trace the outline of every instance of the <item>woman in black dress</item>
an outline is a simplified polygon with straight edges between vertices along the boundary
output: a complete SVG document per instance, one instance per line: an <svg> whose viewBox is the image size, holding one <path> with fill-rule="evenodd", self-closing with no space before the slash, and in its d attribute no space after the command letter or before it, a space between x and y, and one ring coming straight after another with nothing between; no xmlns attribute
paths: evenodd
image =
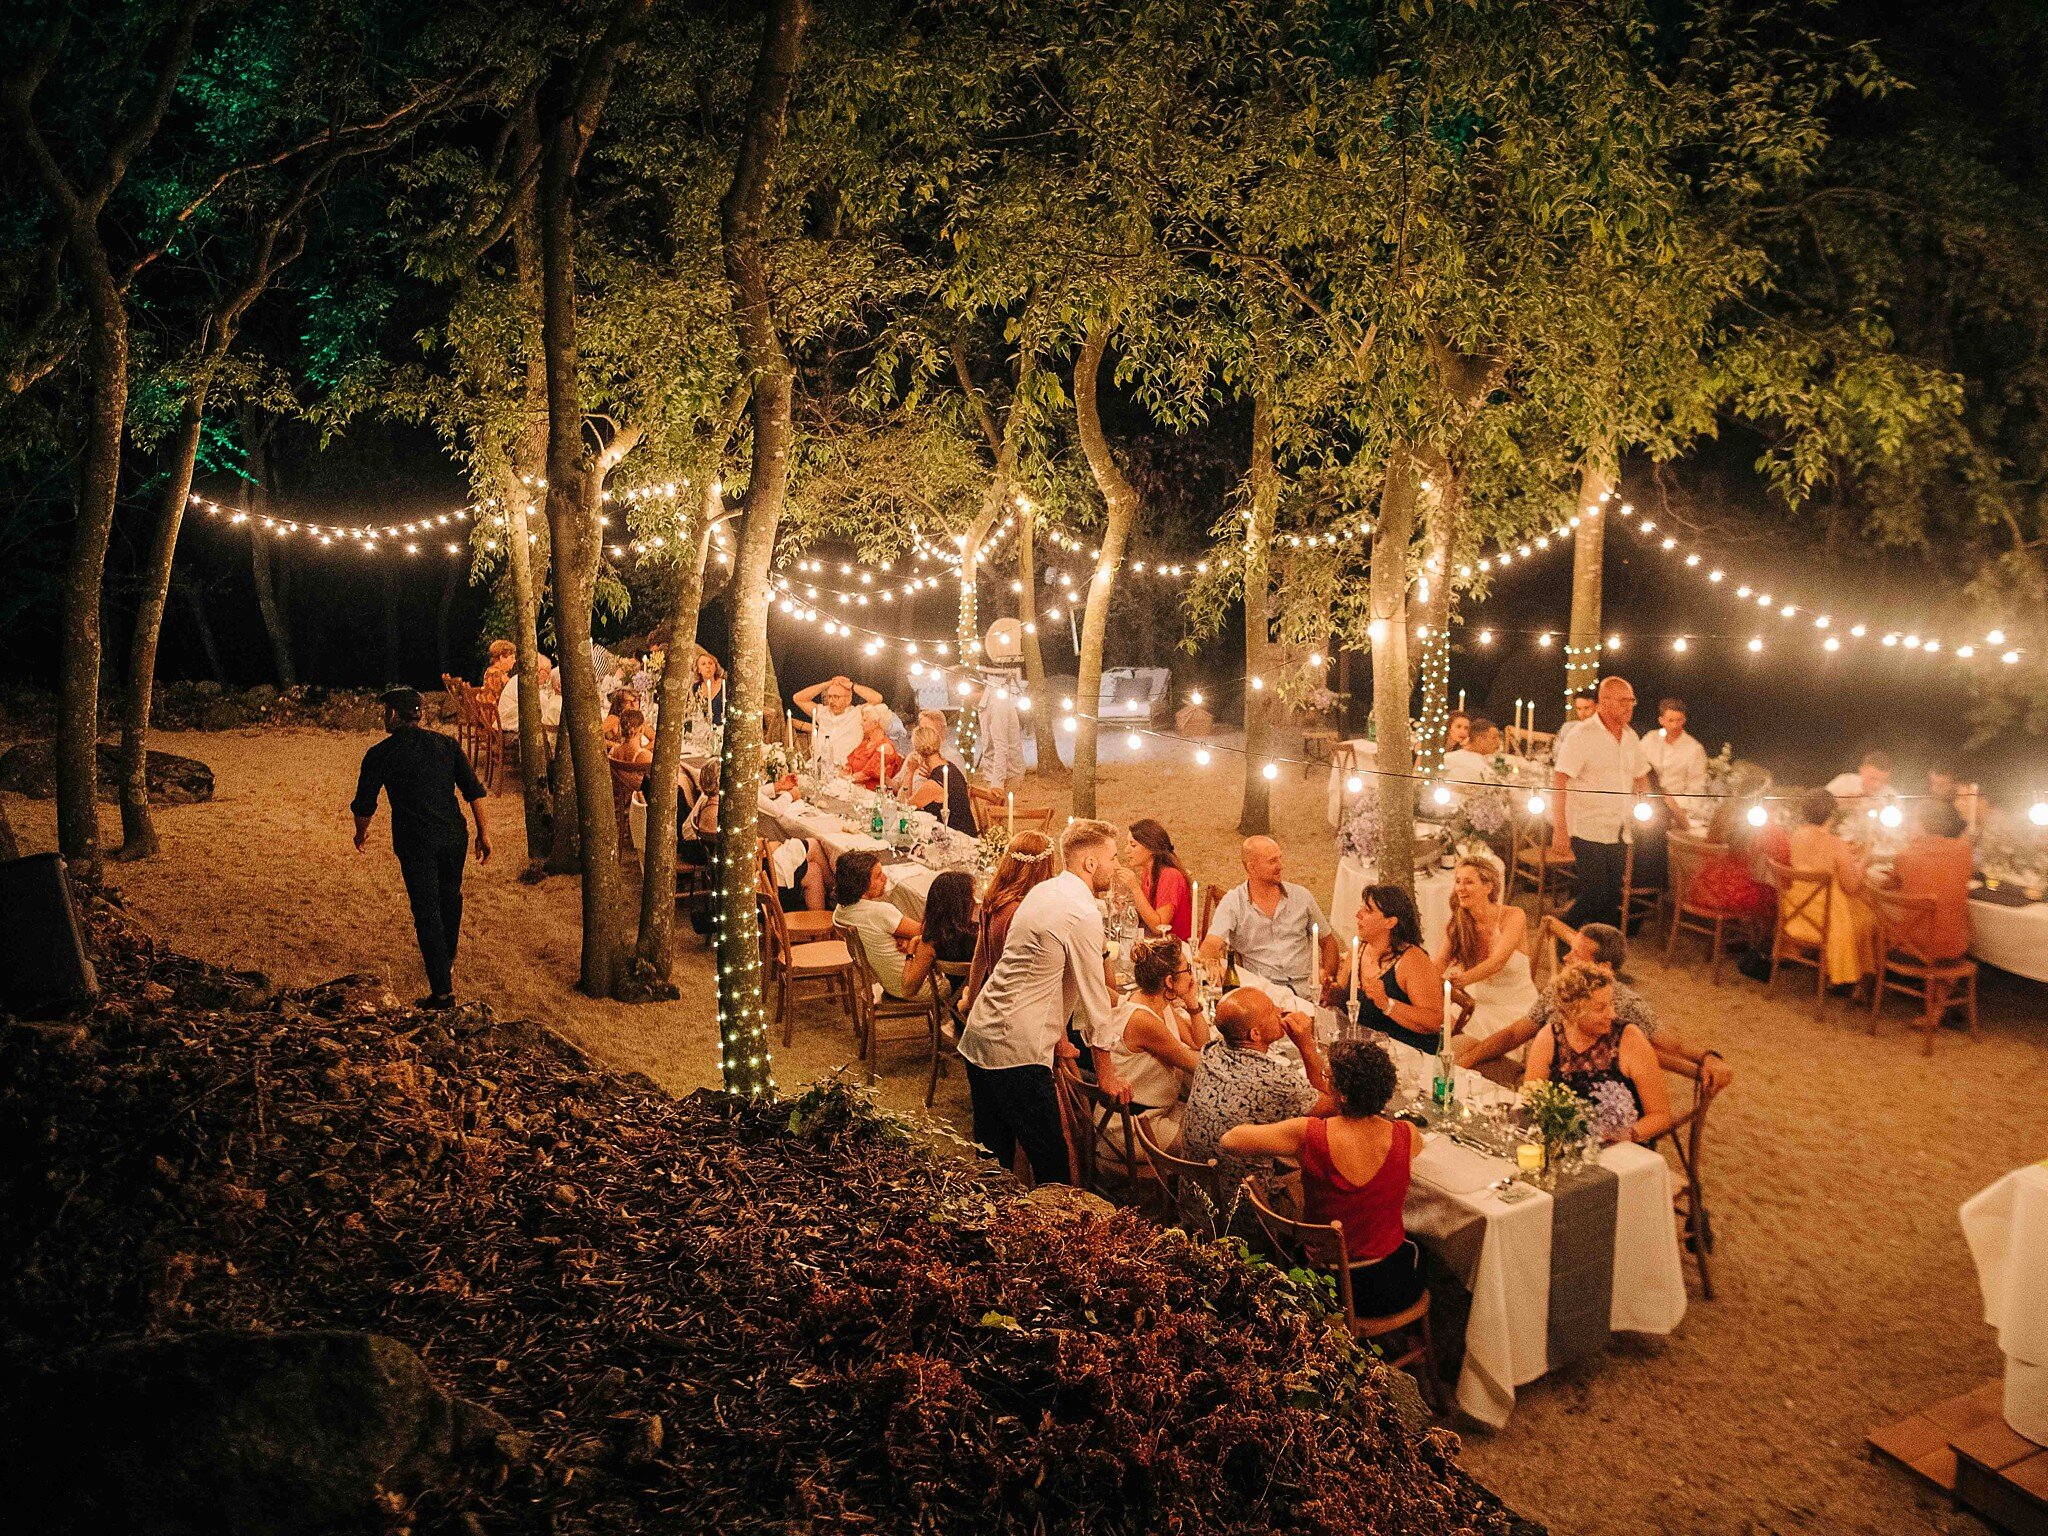
<svg viewBox="0 0 2048 1536"><path fill-rule="evenodd" d="M1400 887L1374 884L1366 889L1356 917L1361 1024L1425 1053L1435 1054L1440 1047L1444 1000L1442 972L1424 948L1414 901Z"/></svg>

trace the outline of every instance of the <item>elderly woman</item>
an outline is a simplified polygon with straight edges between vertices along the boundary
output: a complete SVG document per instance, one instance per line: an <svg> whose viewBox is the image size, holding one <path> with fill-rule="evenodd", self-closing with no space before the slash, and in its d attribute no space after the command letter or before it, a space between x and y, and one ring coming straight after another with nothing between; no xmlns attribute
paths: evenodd
<svg viewBox="0 0 2048 1536"><path fill-rule="evenodd" d="M1312 1223L1341 1222L1351 1266L1354 1306L1361 1316L1389 1316L1415 1304L1422 1292L1418 1250L1405 1231L1402 1213L1414 1156L1422 1149L1421 1132L1407 1123L1386 1118L1382 1112L1398 1086L1396 1069L1386 1049L1374 1042L1341 1042L1330 1050L1330 1074L1337 1104L1332 1116L1294 1118L1267 1125L1241 1124L1223 1133L1221 1150L1238 1157L1286 1157L1300 1160L1302 1220Z"/></svg>
<svg viewBox="0 0 2048 1536"><path fill-rule="evenodd" d="M884 705L870 702L859 709L862 738L847 752L843 766L844 776L855 785L872 789L879 788L896 773L901 764L901 756L888 738L887 725L889 713Z"/></svg>
<svg viewBox="0 0 2048 1536"><path fill-rule="evenodd" d="M928 809L950 828L972 836L980 833L974 813L969 775L943 753L943 731L931 722L922 719L911 735L911 752L897 781L909 779L903 791L908 804Z"/></svg>
<svg viewBox="0 0 2048 1536"><path fill-rule="evenodd" d="M1791 832L1786 863L1798 874L1833 875L1826 902L1826 933L1810 907L1818 881L1791 880L1781 899L1789 915L1783 924L1787 935L1803 943L1820 944L1825 936L1825 969L1830 986L1852 986L1874 971L1874 913L1862 894L1867 879L1863 852L1829 828L1838 808L1835 796L1827 788L1809 791L1799 804L1800 825Z"/></svg>
<svg viewBox="0 0 2048 1536"><path fill-rule="evenodd" d="M1396 885L1368 886L1356 916L1358 982L1361 1002L1360 1023L1425 1053L1435 1054L1440 1047L1443 1016L1443 974L1424 948L1413 898ZM1348 991L1348 977L1338 991Z"/></svg>
<svg viewBox="0 0 2048 1536"><path fill-rule="evenodd" d="M1614 979L1604 968L1575 962L1560 970L1551 988L1552 1020L1537 1032L1527 1051L1524 1082L1555 1081L1593 1103L1603 1140L1647 1142L1671 1126L1673 1118L1659 1058L1642 1030L1633 1023L1616 1025ZM1605 1083L1624 1089L1633 1113L1617 1113L1611 1107L1617 1096L1601 1090Z"/></svg>
<svg viewBox="0 0 2048 1536"><path fill-rule="evenodd" d="M1172 1120L1185 1087L1200 1063L1200 1051L1210 1038L1195 977L1182 942L1171 938L1143 941L1134 947L1132 958L1135 990L1113 1014L1112 1025L1120 1034L1109 1054L1116 1081L1129 1087L1132 1109L1153 1112ZM1177 1135L1177 1128L1159 1138L1166 1145Z"/></svg>

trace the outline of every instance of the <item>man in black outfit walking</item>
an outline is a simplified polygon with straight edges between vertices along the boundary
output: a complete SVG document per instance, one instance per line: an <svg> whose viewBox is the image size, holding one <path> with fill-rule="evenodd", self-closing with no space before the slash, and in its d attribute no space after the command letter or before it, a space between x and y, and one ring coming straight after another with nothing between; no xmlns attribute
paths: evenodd
<svg viewBox="0 0 2048 1536"><path fill-rule="evenodd" d="M477 861L485 864L491 855L484 804L487 793L454 738L421 727L422 701L416 690L402 686L383 693L388 737L365 752L352 809L355 822L354 847L364 852L380 789L391 798L392 841L409 901L431 993L420 1005L438 1008L453 1006L452 972L462 913L461 885L469 838L457 797L467 802L474 822Z"/></svg>

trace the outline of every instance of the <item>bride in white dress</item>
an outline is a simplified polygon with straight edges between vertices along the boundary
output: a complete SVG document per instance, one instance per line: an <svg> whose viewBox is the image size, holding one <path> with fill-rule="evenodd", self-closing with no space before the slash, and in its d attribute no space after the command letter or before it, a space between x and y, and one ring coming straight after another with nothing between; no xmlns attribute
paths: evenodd
<svg viewBox="0 0 2048 1536"><path fill-rule="evenodd" d="M1453 872L1450 922L1437 961L1447 981L1470 998L1475 1011L1463 1027L1481 1039L1525 1017L1537 997L1528 954L1524 950L1527 920L1521 908L1502 902L1503 874L1498 863L1486 857L1462 858Z"/></svg>

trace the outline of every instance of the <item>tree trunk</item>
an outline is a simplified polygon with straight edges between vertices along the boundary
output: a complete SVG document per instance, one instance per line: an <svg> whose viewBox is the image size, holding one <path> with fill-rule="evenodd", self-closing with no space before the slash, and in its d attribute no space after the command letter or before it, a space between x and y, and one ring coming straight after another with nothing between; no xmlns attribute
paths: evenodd
<svg viewBox="0 0 2048 1536"><path fill-rule="evenodd" d="M125 861L151 857L159 850L147 791L147 748L157 651L178 538L201 436L207 392L205 382L195 381L188 389L174 437L156 525L140 582L138 607L132 632L119 759L119 791L123 841L113 857ZM261 536L252 523L252 539Z"/></svg>
<svg viewBox="0 0 2048 1536"><path fill-rule="evenodd" d="M1579 523L1574 535L1570 623L1565 655L1565 704L1562 718L1570 718L1570 697L1577 689L1597 685L1602 657L1604 533L1608 512L1602 497L1613 489L1613 477L1606 450L1589 452L1582 466L1579 499Z"/></svg>
<svg viewBox="0 0 2048 1536"><path fill-rule="evenodd" d="M1273 423L1270 397L1262 393L1253 396L1252 444L1249 465L1252 518L1247 530L1243 580L1244 631L1246 684L1243 696L1245 739L1240 833L1247 836L1270 833L1270 787L1262 772L1271 751L1272 678L1270 672L1270 549L1276 516L1279 486L1273 451ZM1255 689L1254 678L1267 685Z"/></svg>
<svg viewBox="0 0 2048 1536"><path fill-rule="evenodd" d="M550 536L563 710L560 729L573 767L581 888L581 953L578 987L591 997L613 997L624 978L623 905L616 824L595 674L590 659L592 609L601 544L600 495L608 469L625 450L614 451L633 428L621 428L594 462L586 462L582 441L586 421L580 393L575 287L573 186L582 146L576 110L566 109L545 136L538 192L538 214L542 271L542 330L547 379L548 433L546 512ZM557 823L568 808L556 803Z"/></svg>
<svg viewBox="0 0 2048 1536"><path fill-rule="evenodd" d="M550 781L550 758L542 719L539 691L531 682L537 676L539 653L537 626L539 599L535 586L527 487L513 474L504 500L508 563L513 589L513 639L518 674L522 680L516 702L518 728L517 739L525 829L530 873L551 847L554 809L557 804Z"/></svg>
<svg viewBox="0 0 2048 1536"><path fill-rule="evenodd" d="M675 909L677 798L683 722L689 710L689 692L694 676L694 647L712 531L723 514L721 469L724 451L743 408L744 396L735 394L716 449L704 471L700 514L693 528L687 517L678 528L670 577L669 612L670 643L658 689L657 725L652 764L646 776L646 846L641 850L642 882L636 964L640 975L670 995ZM742 729L745 715L727 692L727 731Z"/></svg>
<svg viewBox="0 0 2048 1536"><path fill-rule="evenodd" d="M727 722L722 763L716 940L722 1074L727 1091L749 1098L772 1096L775 1090L760 962L756 884L761 736L751 715L751 702L761 698L767 651L768 574L787 486L792 433L793 375L777 329L770 289L765 229L772 171L786 134L788 106L810 9L807 0L771 0L765 11L743 136L730 185L721 205L722 254L751 395L752 451L744 520L731 587L732 661L727 685L735 707L750 711Z"/></svg>
<svg viewBox="0 0 2048 1536"><path fill-rule="evenodd" d="M260 520L271 493L272 481L266 450L272 428L259 407L245 403L239 411L249 480L246 493L251 511L260 514L251 524L252 569L259 608L271 651L279 688L295 687L297 678L289 629L273 583L273 546L263 537Z"/></svg>
<svg viewBox="0 0 2048 1536"><path fill-rule="evenodd" d="M203 593L196 583L187 575L179 572L174 565L170 577L171 590L184 598L191 613L211 677L224 688L232 685L205 607Z"/></svg>
<svg viewBox="0 0 2048 1536"><path fill-rule="evenodd" d="M1374 854L1378 881L1413 891L1413 748L1410 723L1410 671L1408 655L1408 598L1410 547L1413 534L1419 474L1412 451L1398 446L1390 456L1382 491L1380 514L1371 542L1370 615L1376 737L1377 792L1381 834Z"/></svg>
<svg viewBox="0 0 2048 1536"><path fill-rule="evenodd" d="M19 844L4 806L4 802L0 802L0 861L12 860L21 857Z"/></svg>
<svg viewBox="0 0 2048 1536"><path fill-rule="evenodd" d="M1074 389L1077 424L1083 449L1106 508L1106 518L1085 605L1077 668L1074 763L1073 815L1090 819L1096 815L1097 742L1102 657L1111 600L1139 500L1114 460L1102 430L1097 397L1098 375L1112 324L1106 318L1090 325L1075 368Z"/></svg>
<svg viewBox="0 0 2048 1536"><path fill-rule="evenodd" d="M578 874L581 867L580 824L576 813L575 770L566 730L558 728L548 766L548 795L550 807L548 852L541 872L550 875Z"/></svg>
<svg viewBox="0 0 2048 1536"><path fill-rule="evenodd" d="M1029 716L1034 738L1038 773L1057 779L1066 772L1058 756L1055 718L1048 696L1042 646L1037 631L1038 614L1035 560L1035 536L1037 509L1034 505L1025 507L1020 517L1017 546L1024 664L1028 696L1033 706Z"/></svg>

